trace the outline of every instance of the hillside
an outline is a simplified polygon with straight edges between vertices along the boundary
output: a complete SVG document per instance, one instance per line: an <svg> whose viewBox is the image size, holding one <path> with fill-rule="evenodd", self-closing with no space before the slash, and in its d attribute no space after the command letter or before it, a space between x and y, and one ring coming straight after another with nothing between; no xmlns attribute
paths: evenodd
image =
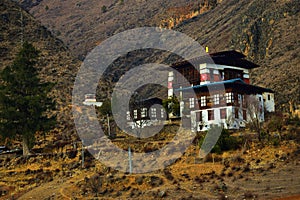
<svg viewBox="0 0 300 200"><path fill-rule="evenodd" d="M289 199L299 199L300 179L300 156L299 137L292 137L296 132L286 131L282 132L283 140L279 143L275 143L276 137L272 137L263 145L254 140L249 140L247 147L218 154L212 154L203 160L198 158L199 148L197 139L175 163L163 169L157 170L150 173L136 174L125 173L96 161L91 155L86 152L84 169L81 166L81 148L60 150L56 146L57 153L31 156L27 157L0 157L0 199L55 199L59 200L76 199L176 199L199 199L203 200L218 199L243 199L247 200L256 199L284 200ZM166 145L176 134L177 125L169 125L159 134L149 140L142 140L120 133L112 142L125 150L129 146L138 151L151 151ZM138 168L146 163L135 160L133 165ZM167 155L162 154L158 159ZM111 159L120 159L116 157Z"/></svg>
<svg viewBox="0 0 300 200"><path fill-rule="evenodd" d="M52 132L66 137L67 139L74 132L71 117L71 98L73 82L77 71L80 65L79 61L70 55L68 48L63 43L63 42L57 39L43 26L37 22L30 14L23 10L15 3L9 0L2 0L0 3L0 11L1 15L0 22L0 70L11 64L17 51L20 48L22 36L24 41L27 41L33 44L40 52L39 62L37 67L42 81L46 81L55 83L51 96L56 100L57 106L56 112L58 124L56 129Z"/></svg>
<svg viewBox="0 0 300 200"><path fill-rule="evenodd" d="M255 83L273 88L277 91L277 100L284 103L291 97L299 99L299 45L298 30L299 6L294 3L299 1L282 0L265 3L261 0L246 1L228 0L205 0L201 1L175 0L165 2L157 0L151 2L144 0L113 1L103 0L84 0L80 1L70 0L21 0L22 6L36 16L41 23L11 0L0 0L0 70L11 63L23 39L32 43L41 53L38 68L41 79L56 83L51 95L56 99L57 107L58 127L45 137L38 137L33 150L34 154L27 156L19 156L9 153L0 153L0 199L159 199L299 199L300 183L300 131L299 120L277 115L265 124L264 131L269 133L259 142L255 133L249 130L230 132L227 145L235 146L232 150L209 154L204 160L199 158L199 145L205 133L198 133L192 143L180 158L171 165L147 174L136 174L124 173L97 161L88 151L92 148L83 148L75 133L71 110L71 99L73 83L81 62L73 56L82 57L99 42L117 32L137 26L154 25L179 30L197 39L201 44L209 46L211 52L234 49L244 52L248 57L263 66L253 72ZM108 78L102 82L97 95L102 98L107 97L112 86L125 71L133 67L145 63L158 62L169 64L180 58L165 52L147 49L131 52L117 59L106 73ZM179 129L178 121L167 123L160 133L145 139L136 138L117 130L110 141L117 146L125 150L131 146L133 156L139 152L151 152L168 145ZM162 154L148 166L141 160L133 159L133 166L143 168L154 166L164 157L171 157L181 147L175 145L168 153ZM108 156L114 161L120 162L124 159L109 150L99 151L98 158ZM182 134L191 135L186 129ZM114 24L117 15L119 22ZM107 144L100 143L99 148ZM99 16L98 21L92 16ZM1 139L0 146L5 142ZM106 4L106 10L101 8ZM146 91L150 96L152 91Z"/></svg>
<svg viewBox="0 0 300 200"><path fill-rule="evenodd" d="M202 45L209 46L212 52L233 49L243 52L252 61L259 64L261 67L254 70L252 74L253 83L273 89L276 93L276 100L279 108L282 104L286 104L291 99L297 100L299 105L300 93L300 53L300 43L299 34L300 30L299 15L300 2L296 0L276 1L264 1L256 0L252 1L244 0L239 1L235 0L224 1L213 10L203 15L194 18L176 27L176 29L196 38Z"/></svg>
<svg viewBox="0 0 300 200"><path fill-rule="evenodd" d="M221 51L231 49L239 50L247 55L249 59L262 66L252 72L253 83L273 89L276 93L277 107L286 110L287 102L292 98L299 102L299 36L299 0L269 1L229 0L225 1L217 0L183 1L184 0L168 1L156 0L151 2L144 0L112 1L77 1L73 0L63 1L55 0L50 2L41 0L35 1L19 0L23 6L55 34L67 44L74 55L83 59L87 53L103 40L119 32L136 27L147 26L157 26L171 28L183 32L196 39L204 46L208 46L211 52Z"/></svg>
<svg viewBox="0 0 300 200"><path fill-rule="evenodd" d="M161 26L165 27L173 26L186 18L199 14L213 7L217 4L217 0L202 0L198 1L186 0L164 1L160 0L155 0L150 2L146 0L116 0L112 1L106 0L84 0L80 1L76 0L60 1L61 0L45 1L35 1L19 0L19 2L47 27L67 44L75 55L83 59L87 53L103 40L119 32L136 27L149 26ZM168 21L174 21L171 23Z"/></svg>

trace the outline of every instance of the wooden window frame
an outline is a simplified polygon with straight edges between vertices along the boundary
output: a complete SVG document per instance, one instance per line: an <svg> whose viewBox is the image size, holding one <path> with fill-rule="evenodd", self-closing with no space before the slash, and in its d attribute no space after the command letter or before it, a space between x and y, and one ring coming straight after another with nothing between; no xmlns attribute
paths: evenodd
<svg viewBox="0 0 300 200"><path fill-rule="evenodd" d="M214 110L209 110L207 111L208 113L208 121L213 121L215 119L214 114Z"/></svg>
<svg viewBox="0 0 300 200"><path fill-rule="evenodd" d="M223 119L227 119L227 109L226 108L222 108L221 110L220 108L220 118Z"/></svg>

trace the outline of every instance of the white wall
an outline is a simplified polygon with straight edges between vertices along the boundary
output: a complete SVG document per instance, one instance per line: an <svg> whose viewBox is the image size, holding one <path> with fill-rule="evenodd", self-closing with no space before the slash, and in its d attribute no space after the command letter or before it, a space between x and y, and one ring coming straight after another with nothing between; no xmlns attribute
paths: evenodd
<svg viewBox="0 0 300 200"><path fill-rule="evenodd" d="M259 114L259 119L262 123L264 120L264 104L263 95L259 94L257 94L256 97L259 102L259 107L261 112Z"/></svg>
<svg viewBox="0 0 300 200"><path fill-rule="evenodd" d="M173 84L174 78L174 73L172 70L170 73L169 71L168 78L168 85L171 81L171 84ZM168 96L169 98L173 96L173 85L172 88L169 88L169 84L168 87Z"/></svg>
<svg viewBox="0 0 300 200"><path fill-rule="evenodd" d="M263 92L264 105L264 109L265 107L266 111L271 112L275 112L275 106L274 93L265 92L264 94Z"/></svg>
<svg viewBox="0 0 300 200"><path fill-rule="evenodd" d="M192 130L204 131L210 129L212 125L222 125L227 129L238 129L242 127L245 127L245 123L243 119L243 117L242 110L239 111L239 119L235 119L234 117L235 107L233 106L227 106L223 107L215 108L211 109L201 110L192 111L191 114L192 126ZM196 118L196 113L198 112L202 112L202 122L195 122ZM208 110L214 110L214 120L208 120ZM221 119L220 110L225 108L226 110L227 118L225 119ZM202 123L203 127L202 130L200 130L200 126ZM226 124L229 123L229 126Z"/></svg>
<svg viewBox="0 0 300 200"><path fill-rule="evenodd" d="M212 72L214 72L214 74L219 74L219 70L224 70L226 68L234 69L243 71L244 74L242 78L249 78L249 70L247 69L242 68L233 66L221 65L213 64L203 63L205 64L200 64L200 74L210 73L210 70L208 69L216 69ZM200 82L200 85L208 84L212 82L210 81L203 81L205 82Z"/></svg>

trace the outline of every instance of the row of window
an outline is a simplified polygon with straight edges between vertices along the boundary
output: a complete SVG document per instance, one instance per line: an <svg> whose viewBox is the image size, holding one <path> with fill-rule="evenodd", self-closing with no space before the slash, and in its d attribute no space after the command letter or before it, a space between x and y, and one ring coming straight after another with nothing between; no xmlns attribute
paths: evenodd
<svg viewBox="0 0 300 200"><path fill-rule="evenodd" d="M146 108L142 108L141 110L140 117L143 118L149 117L153 118L157 118L158 116L159 109L155 108L151 108L150 110L150 113L148 113L149 110ZM138 110L136 109L134 110L133 111L133 119L138 119ZM160 117L163 118L164 118L165 112L164 108L160 109ZM131 120L130 112L128 110L127 113L127 120Z"/></svg>
<svg viewBox="0 0 300 200"><path fill-rule="evenodd" d="M270 101L271 99L271 95L269 94L268 93L267 98L267 100ZM261 96L257 98L259 99L257 100L262 101L262 97ZM263 99L265 103L266 99L265 99Z"/></svg>
<svg viewBox="0 0 300 200"><path fill-rule="evenodd" d="M200 99L200 103L201 107L204 107L210 104L218 105L222 102L230 103L234 103L235 99L234 94L232 93L227 93L223 95L217 94L216 94L212 96L201 96ZM193 98L189 98L189 104L190 108L195 108L195 99ZM241 104L244 102L244 96L240 94L238 94L238 103Z"/></svg>
<svg viewBox="0 0 300 200"><path fill-rule="evenodd" d="M178 69L178 72L180 73L176 73L174 74L175 78L175 85L181 83L185 83L187 79L190 83L195 85L200 84L200 75L198 71L192 66L188 66L190 67L186 67Z"/></svg>
<svg viewBox="0 0 300 200"><path fill-rule="evenodd" d="M201 74L192 66L181 68L177 70L182 74L179 76L175 74L175 79L176 83L181 83L185 81L186 80L190 81L191 83L197 80L201 79L202 83L204 81L209 81L213 82L217 81L234 79L237 78L241 78L242 80L244 72L242 70L230 69L219 70L215 69L209 68L202 69Z"/></svg>
<svg viewBox="0 0 300 200"><path fill-rule="evenodd" d="M223 109L219 109L220 115L220 119L228 119L226 118L230 116L227 116L227 109L225 108L221 108ZM215 110L209 110L207 111L208 113L208 121L215 120ZM233 112L233 114L234 118L238 119L239 117L239 113L240 111L237 107ZM201 112L197 112L196 115L197 121L201 121L203 120L202 117L202 110ZM246 110L242 110L243 120L247 120L247 115Z"/></svg>

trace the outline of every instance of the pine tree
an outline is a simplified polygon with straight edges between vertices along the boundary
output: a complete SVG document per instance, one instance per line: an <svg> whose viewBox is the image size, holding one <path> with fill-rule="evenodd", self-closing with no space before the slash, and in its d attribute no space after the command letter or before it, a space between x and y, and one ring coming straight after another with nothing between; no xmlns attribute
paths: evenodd
<svg viewBox="0 0 300 200"><path fill-rule="evenodd" d="M9 137L14 138L18 137L22 139L23 151L23 155L28 155L33 146L36 132L44 132L50 130L55 125L56 121L55 116L50 116L49 112L55 108L55 102L47 96L53 86L51 83L42 83L39 78L36 66L39 54L39 51L35 49L33 45L25 42L16 57L12 65L5 68L0 74L1 85L0 86L0 135L5 138Z"/></svg>

